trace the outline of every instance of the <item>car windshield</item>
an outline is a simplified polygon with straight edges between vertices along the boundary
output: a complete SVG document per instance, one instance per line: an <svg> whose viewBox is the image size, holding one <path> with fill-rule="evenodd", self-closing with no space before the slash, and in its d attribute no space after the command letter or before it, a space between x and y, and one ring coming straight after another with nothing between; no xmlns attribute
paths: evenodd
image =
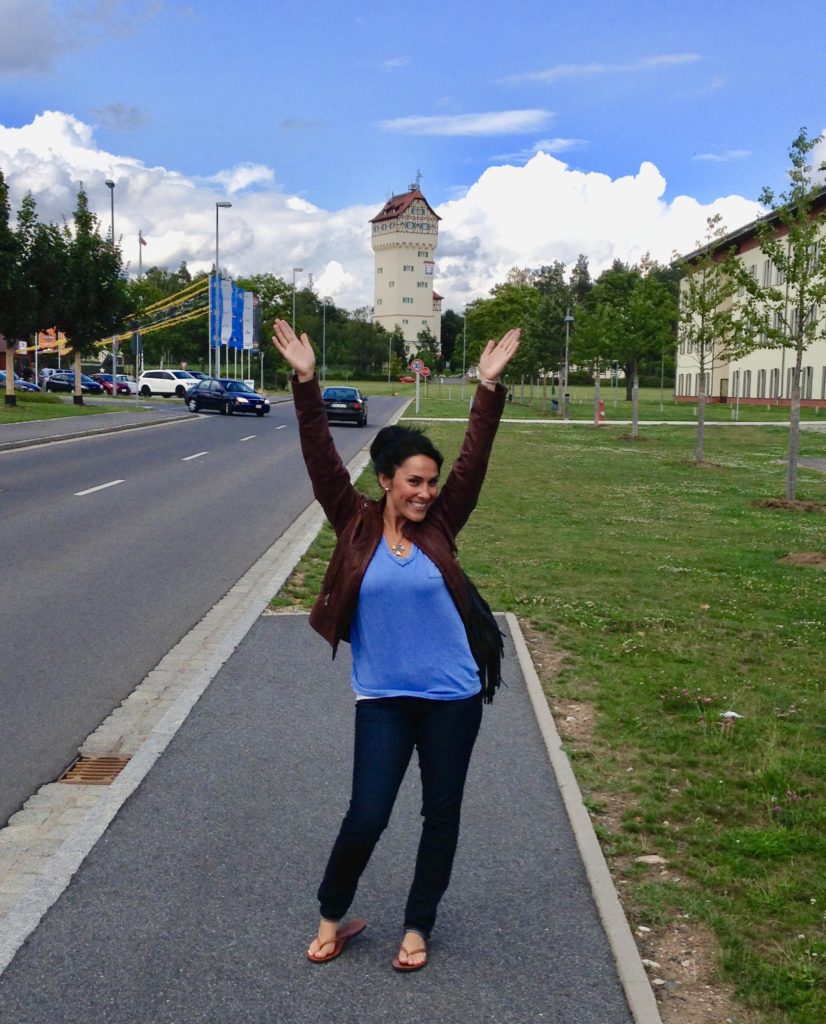
<svg viewBox="0 0 826 1024"><path fill-rule="evenodd" d="M333 387L325 389L323 396L324 400L343 401L341 400L351 401L355 400L359 397L356 389L343 387Z"/></svg>
<svg viewBox="0 0 826 1024"><path fill-rule="evenodd" d="M178 378L185 379L194 379L191 374L186 371L172 371L173 375Z"/></svg>
<svg viewBox="0 0 826 1024"><path fill-rule="evenodd" d="M82 373L81 378L81 382L87 384L93 384L97 383L90 377Z"/></svg>
<svg viewBox="0 0 826 1024"><path fill-rule="evenodd" d="M241 381L230 380L228 381L222 381L227 391L231 392L254 393L253 389Z"/></svg>

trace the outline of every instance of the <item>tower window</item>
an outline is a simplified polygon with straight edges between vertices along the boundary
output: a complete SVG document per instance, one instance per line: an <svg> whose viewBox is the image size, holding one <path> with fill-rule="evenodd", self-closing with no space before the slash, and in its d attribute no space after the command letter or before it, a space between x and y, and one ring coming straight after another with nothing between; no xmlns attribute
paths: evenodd
<svg viewBox="0 0 826 1024"><path fill-rule="evenodd" d="M413 304L413 298L411 297L403 297L403 303Z"/></svg>
<svg viewBox="0 0 826 1024"><path fill-rule="evenodd" d="M403 268L404 271L408 271L412 272L414 270L414 266L412 265L404 265Z"/></svg>

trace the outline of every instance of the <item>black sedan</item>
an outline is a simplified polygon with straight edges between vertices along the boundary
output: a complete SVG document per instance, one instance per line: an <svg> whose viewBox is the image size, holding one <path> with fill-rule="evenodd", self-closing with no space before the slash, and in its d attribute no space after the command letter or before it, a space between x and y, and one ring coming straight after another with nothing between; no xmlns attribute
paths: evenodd
<svg viewBox="0 0 826 1024"><path fill-rule="evenodd" d="M363 395L358 388L346 386L332 386L324 389L322 396L328 421L335 421L354 422L360 427L366 426L368 417L367 402L367 396Z"/></svg>
<svg viewBox="0 0 826 1024"><path fill-rule="evenodd" d="M17 390L31 392L40 392L41 388L37 384L27 381L15 374L14 379L14 389ZM0 388L5 391L6 375L5 371L0 371Z"/></svg>
<svg viewBox="0 0 826 1024"><path fill-rule="evenodd" d="M259 416L263 416L270 411L270 403L268 399L258 394L244 382L230 379L208 378L201 381L187 392L185 400L190 410L196 413L208 409L215 410L225 415L231 415L235 413L254 413Z"/></svg>
<svg viewBox="0 0 826 1024"><path fill-rule="evenodd" d="M52 391L73 392L75 385L74 380L75 376L74 372L60 371L49 376L46 381L45 390ZM91 394L104 394L103 386L85 374L81 374L81 392Z"/></svg>

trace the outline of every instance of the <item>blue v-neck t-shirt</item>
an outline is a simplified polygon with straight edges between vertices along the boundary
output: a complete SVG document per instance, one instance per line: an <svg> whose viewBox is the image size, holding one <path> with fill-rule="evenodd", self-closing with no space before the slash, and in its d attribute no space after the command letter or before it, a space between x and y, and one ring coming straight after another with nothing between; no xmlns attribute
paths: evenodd
<svg viewBox="0 0 826 1024"><path fill-rule="evenodd" d="M352 685L358 697L381 697L410 696L441 700L463 699L480 691L478 670L470 650L464 626L438 567L415 544L407 557L401 558L393 554L382 537L364 576L351 631L351 644L353 660Z"/></svg>

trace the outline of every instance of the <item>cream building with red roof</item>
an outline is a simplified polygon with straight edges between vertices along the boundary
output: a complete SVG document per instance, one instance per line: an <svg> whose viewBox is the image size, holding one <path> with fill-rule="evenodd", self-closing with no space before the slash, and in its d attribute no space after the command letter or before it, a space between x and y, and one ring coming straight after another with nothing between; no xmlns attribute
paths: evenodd
<svg viewBox="0 0 826 1024"><path fill-rule="evenodd" d="M434 254L438 244L438 217L415 183L406 193L391 197L377 216L371 220L372 232L371 240L375 261L374 284L374 321L381 324L391 333L398 325L403 333L408 354L417 350L419 333L428 329L440 346L441 328L441 296L434 291Z"/></svg>

